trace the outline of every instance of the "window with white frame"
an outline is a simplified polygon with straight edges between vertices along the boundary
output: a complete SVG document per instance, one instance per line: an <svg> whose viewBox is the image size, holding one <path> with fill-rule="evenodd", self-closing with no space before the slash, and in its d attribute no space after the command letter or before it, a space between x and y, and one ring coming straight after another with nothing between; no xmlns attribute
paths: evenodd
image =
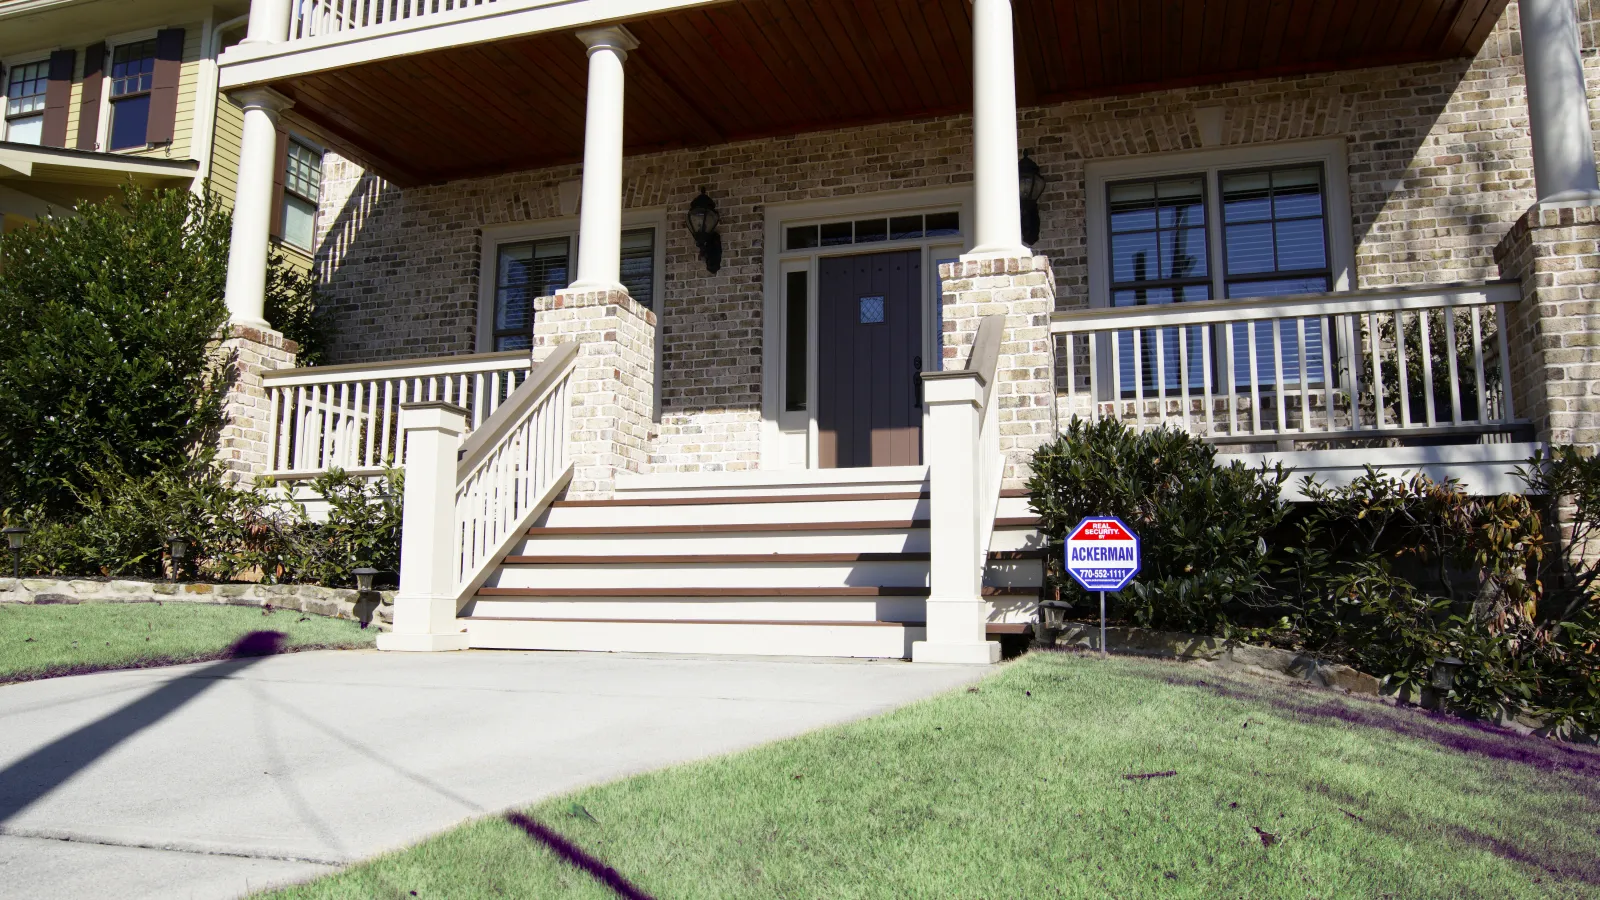
<svg viewBox="0 0 1600 900"><path fill-rule="evenodd" d="M111 71L109 149L113 151L147 147L150 107L156 57L156 39L151 39L119 45L113 49Z"/></svg>
<svg viewBox="0 0 1600 900"><path fill-rule="evenodd" d="M1330 205L1347 210L1347 199L1330 204L1328 160L1249 160L1232 166L1224 155L1212 154L1217 164L1138 177L1104 179L1099 233L1105 242L1098 282L1103 285L1100 302L1126 306L1323 293L1337 287ZM1186 368L1188 384L1197 391L1204 382L1202 341L1215 341L1213 384L1226 383L1229 367L1236 385L1249 384L1251 335L1243 324L1209 333L1204 329L1154 329L1117 334L1118 379L1125 392L1133 392L1136 360L1144 390L1179 389ZM1255 324L1255 368L1260 381L1271 382L1281 373L1285 380L1299 380L1303 364L1308 382L1321 382L1328 364L1318 329L1308 327L1303 348L1297 322L1280 322L1276 343L1272 323Z"/></svg>
<svg viewBox="0 0 1600 900"><path fill-rule="evenodd" d="M7 86L5 116L6 121L5 140L13 143L37 145L41 143L48 82L49 60L42 60L37 62L12 66Z"/></svg>
<svg viewBox="0 0 1600 900"><path fill-rule="evenodd" d="M492 349L497 351L529 348L532 340L533 299L550 295L571 285L576 252L576 235L568 233L526 240L500 242L494 246L495 272L493 320L490 330ZM656 227L625 230L621 236L620 281L634 300L647 308L654 308L656 271Z"/></svg>
<svg viewBox="0 0 1600 900"><path fill-rule="evenodd" d="M285 241L299 248L310 250L314 237L322 164L322 153L291 137L287 143L284 179L284 190L282 220L283 224L282 236Z"/></svg>

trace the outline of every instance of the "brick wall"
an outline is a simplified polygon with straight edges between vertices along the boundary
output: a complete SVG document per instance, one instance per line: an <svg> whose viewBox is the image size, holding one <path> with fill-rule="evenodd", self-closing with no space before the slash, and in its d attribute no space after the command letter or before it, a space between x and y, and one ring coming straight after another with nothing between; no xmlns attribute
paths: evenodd
<svg viewBox="0 0 1600 900"><path fill-rule="evenodd" d="M569 442L574 472L566 497L576 500L609 499L617 471L644 473L649 471L653 385L655 315L621 290L563 294L535 299L534 360L542 360L560 343L582 342L570 384L571 408Z"/></svg>
<svg viewBox="0 0 1600 900"><path fill-rule="evenodd" d="M1021 138L1052 182L1041 203L1042 238L1035 250L1052 261L1058 308L1087 304L1084 165L1089 160L1200 147L1196 108L1223 107L1223 144L1244 144L1338 135L1347 138L1357 284L1359 288L1497 278L1494 249L1534 198L1515 5L1510 4L1476 59L1252 81L1081 101L1021 111ZM656 471L753 468L759 460L763 209L769 203L968 183L972 166L968 116L952 116L632 157L626 164L625 205L667 208L665 291L658 309L663 344L662 411L653 455ZM330 157L324 178L320 268L341 333L333 351L336 362L470 352L476 327L481 227L558 215L557 185L580 174L571 166L397 191L350 162ZM680 217L702 185L718 201L725 252L721 273L707 276ZM1578 4L1587 47L1600 38L1595 0ZM1594 71L1600 59L1590 54L1584 63Z"/></svg>
<svg viewBox="0 0 1600 900"><path fill-rule="evenodd" d="M228 337L219 344L218 352L232 358L234 378L224 399L225 423L220 434L219 445L221 459L231 477L247 482L269 469L272 408L261 378L264 373L295 366L297 344L275 331L232 325Z"/></svg>
<svg viewBox="0 0 1600 900"><path fill-rule="evenodd" d="M1525 214L1496 249L1501 271L1521 281L1523 301L1514 308L1508 339L1524 351L1514 354L1510 383L1518 412L1531 418L1538 438L1560 444L1573 443L1594 447L1600 446L1600 214L1595 207L1567 208L1536 207Z"/></svg>

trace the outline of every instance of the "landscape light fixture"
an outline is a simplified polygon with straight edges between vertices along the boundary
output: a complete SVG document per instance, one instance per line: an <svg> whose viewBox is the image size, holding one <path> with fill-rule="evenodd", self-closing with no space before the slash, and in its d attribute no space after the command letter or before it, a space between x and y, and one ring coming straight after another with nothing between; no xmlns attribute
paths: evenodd
<svg viewBox="0 0 1600 900"><path fill-rule="evenodd" d="M353 570L353 573L356 579L358 591L363 594L372 592L373 588L375 577L379 572L377 569L368 567L361 567Z"/></svg>
<svg viewBox="0 0 1600 900"><path fill-rule="evenodd" d="M1458 673L1465 665L1464 661L1454 657L1444 657L1436 661L1433 667L1431 681L1432 687L1440 691L1445 692L1452 690Z"/></svg>
<svg viewBox="0 0 1600 900"><path fill-rule="evenodd" d="M31 532L28 528L20 526L11 526L3 529L13 558L13 577L20 580L20 559L26 535Z"/></svg>
<svg viewBox="0 0 1600 900"><path fill-rule="evenodd" d="M1038 202L1045 189L1046 181L1037 163L1031 159L1031 151L1025 149L1019 162L1019 192L1021 204L1021 220L1022 238L1025 244L1032 246L1038 241L1040 233L1040 219Z"/></svg>
<svg viewBox="0 0 1600 900"><path fill-rule="evenodd" d="M720 218L714 202L707 194L703 187L700 194L691 202L687 216L688 227L699 251L699 258L705 262L707 270L710 274L716 274L720 269L722 254L722 243L717 228Z"/></svg>
<svg viewBox="0 0 1600 900"><path fill-rule="evenodd" d="M176 582L180 563L185 557L189 548L189 540L180 534L175 533L168 536L166 540L171 558L171 581Z"/></svg>

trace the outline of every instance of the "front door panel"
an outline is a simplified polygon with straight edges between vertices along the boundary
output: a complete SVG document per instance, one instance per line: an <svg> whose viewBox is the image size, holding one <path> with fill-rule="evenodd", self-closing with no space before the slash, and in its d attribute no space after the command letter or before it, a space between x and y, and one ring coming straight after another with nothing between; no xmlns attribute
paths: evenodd
<svg viewBox="0 0 1600 900"><path fill-rule="evenodd" d="M911 465L921 464L921 393L922 346L920 250L829 258L819 260L818 326L818 463L821 468Z"/></svg>

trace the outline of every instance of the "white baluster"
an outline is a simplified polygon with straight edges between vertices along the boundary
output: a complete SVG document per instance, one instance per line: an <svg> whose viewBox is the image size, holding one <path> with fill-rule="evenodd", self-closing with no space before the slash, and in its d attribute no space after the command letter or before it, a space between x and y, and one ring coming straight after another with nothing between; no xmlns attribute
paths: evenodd
<svg viewBox="0 0 1600 900"><path fill-rule="evenodd" d="M1496 303L1494 307L1498 345L1500 356L1500 394L1502 398L1501 415L1503 421L1509 422L1515 418L1512 384L1511 359L1508 350L1507 319L1505 304Z"/></svg>
<svg viewBox="0 0 1600 900"><path fill-rule="evenodd" d="M1431 349L1429 310L1417 310L1419 328L1421 360L1419 364L1423 371L1424 407L1426 424L1429 428L1436 426L1436 414L1434 394L1433 361Z"/></svg>
<svg viewBox="0 0 1600 900"><path fill-rule="evenodd" d="M1480 307L1472 307L1470 311L1475 373L1478 398L1478 423L1483 424L1488 422L1487 406L1488 402L1482 347L1482 336Z"/></svg>

